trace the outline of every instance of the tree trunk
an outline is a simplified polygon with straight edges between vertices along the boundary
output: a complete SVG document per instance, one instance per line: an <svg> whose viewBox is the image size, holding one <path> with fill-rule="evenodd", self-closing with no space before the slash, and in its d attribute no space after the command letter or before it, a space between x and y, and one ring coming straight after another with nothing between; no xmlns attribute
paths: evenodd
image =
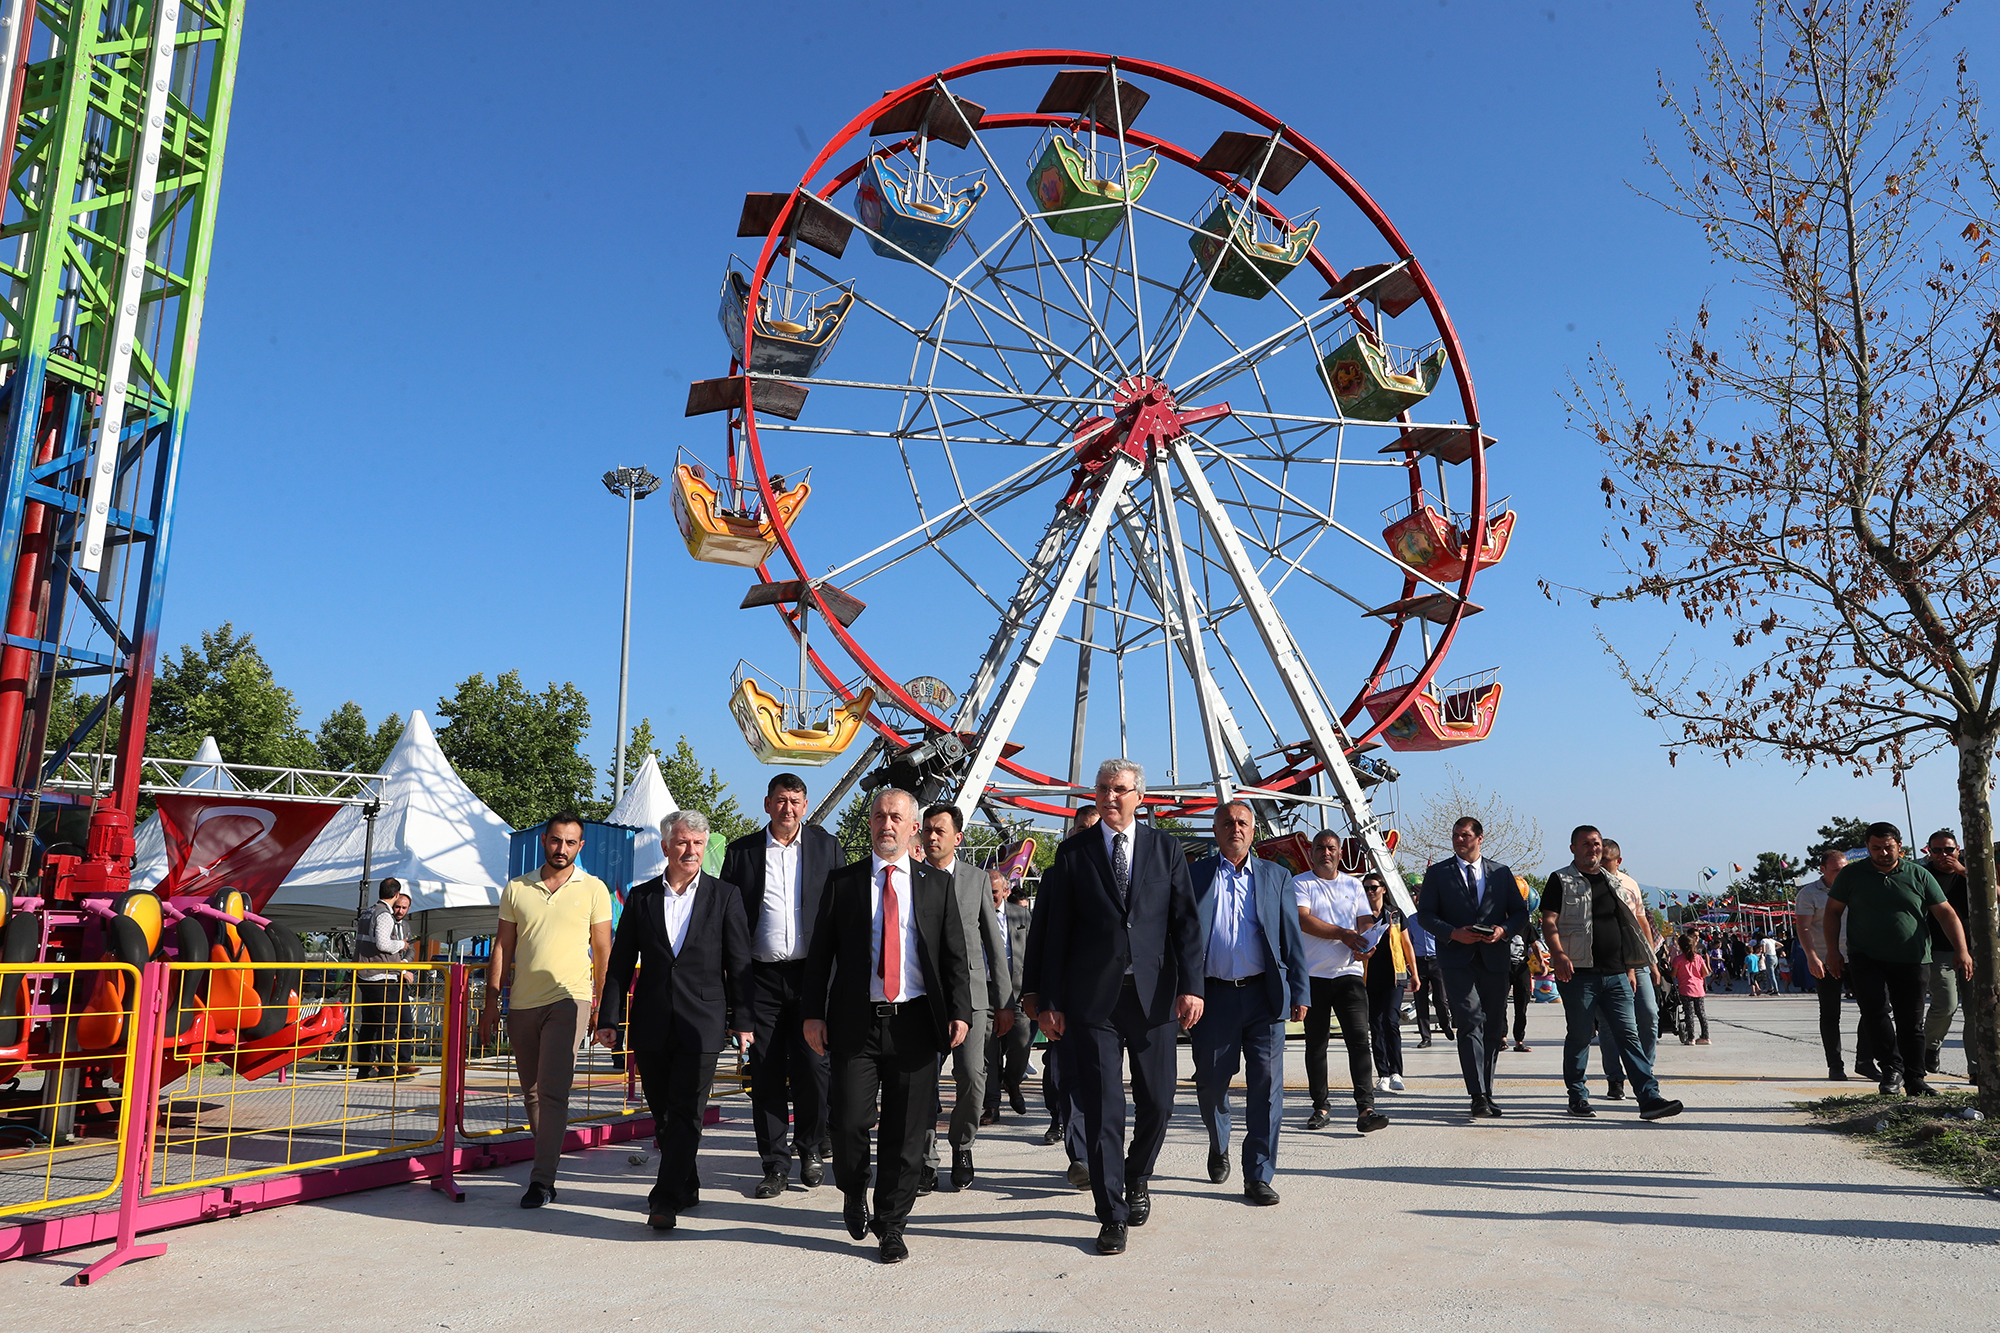
<svg viewBox="0 0 2000 1333"><path fill-rule="evenodd" d="M1962 722L1957 744L1959 757L1958 786L1963 834L1961 844L1966 860L1969 918L1965 924L1975 967L1972 983L1965 990L1965 1042L1968 1061L1980 1071L1979 1106L1988 1118L2000 1118L2000 931L2000 907L1995 907L1996 851L1988 785L1996 743L1994 728L1970 732Z"/></svg>

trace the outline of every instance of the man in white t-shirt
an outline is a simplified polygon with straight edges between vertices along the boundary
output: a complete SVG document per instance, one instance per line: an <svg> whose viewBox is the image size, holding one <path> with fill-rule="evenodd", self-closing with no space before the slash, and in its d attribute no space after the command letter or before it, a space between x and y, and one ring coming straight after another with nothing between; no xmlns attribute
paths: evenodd
<svg viewBox="0 0 2000 1333"><path fill-rule="evenodd" d="M1313 870L1294 879L1310 987L1310 1003L1305 1020L1307 1074L1314 1108L1305 1128L1320 1129L1332 1122L1327 1069L1329 1019L1336 1016L1347 1051L1360 1132L1371 1133L1390 1123L1374 1110L1374 1083L1365 961L1370 945L1362 934L1375 923L1361 882L1339 870L1340 838L1323 829L1313 841L1310 854Z"/></svg>

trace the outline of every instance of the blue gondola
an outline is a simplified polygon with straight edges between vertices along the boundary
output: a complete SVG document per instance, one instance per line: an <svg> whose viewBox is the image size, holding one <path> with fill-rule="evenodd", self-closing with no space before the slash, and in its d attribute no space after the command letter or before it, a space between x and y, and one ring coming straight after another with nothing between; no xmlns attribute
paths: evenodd
<svg viewBox="0 0 2000 1333"><path fill-rule="evenodd" d="M805 293L766 278L755 325L749 370L754 373L802 377L811 377L830 353L855 299L849 283ZM725 273L717 316L733 354L741 356L750 283L747 276L734 260Z"/></svg>
<svg viewBox="0 0 2000 1333"><path fill-rule="evenodd" d="M899 171L890 161L892 154L872 154L855 187L858 219L873 234L867 238L876 255L933 266L951 245L988 187L982 173L973 175L968 186L953 188L968 177L940 178L927 175L921 162L906 162L906 171Z"/></svg>

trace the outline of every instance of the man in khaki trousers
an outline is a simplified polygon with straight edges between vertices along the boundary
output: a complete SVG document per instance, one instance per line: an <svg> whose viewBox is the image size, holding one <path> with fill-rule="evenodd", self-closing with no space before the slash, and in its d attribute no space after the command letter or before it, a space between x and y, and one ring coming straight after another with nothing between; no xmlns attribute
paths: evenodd
<svg viewBox="0 0 2000 1333"><path fill-rule="evenodd" d="M593 1030L612 939L612 901L605 883L574 865L584 839L581 819L567 811L551 819L543 832L544 862L535 872L510 880L501 893L498 927L487 971L487 989L480 1022L481 1043L492 1041L499 1014L500 994L512 967L513 983L507 1021L527 1118L535 1139L534 1166L520 1207L533 1209L555 1200L557 1167L568 1120L568 1098L573 1081L577 1049L584 1033Z"/></svg>

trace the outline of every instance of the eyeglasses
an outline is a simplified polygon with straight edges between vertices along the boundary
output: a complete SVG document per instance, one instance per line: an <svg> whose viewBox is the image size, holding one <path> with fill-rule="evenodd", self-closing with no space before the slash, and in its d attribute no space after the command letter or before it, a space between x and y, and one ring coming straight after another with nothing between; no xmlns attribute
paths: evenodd
<svg viewBox="0 0 2000 1333"><path fill-rule="evenodd" d="M1129 786L1110 786L1100 785L1096 787L1096 791L1101 794L1117 796L1137 792L1137 788Z"/></svg>

